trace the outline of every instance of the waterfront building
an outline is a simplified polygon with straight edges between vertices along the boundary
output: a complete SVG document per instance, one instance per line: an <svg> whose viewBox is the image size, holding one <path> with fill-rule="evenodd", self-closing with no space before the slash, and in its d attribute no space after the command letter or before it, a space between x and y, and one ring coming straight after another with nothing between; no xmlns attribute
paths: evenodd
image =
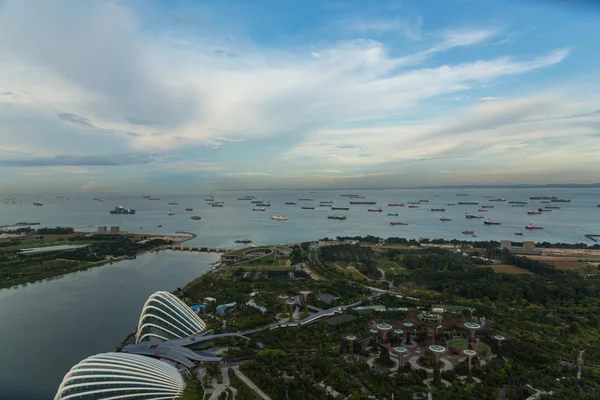
<svg viewBox="0 0 600 400"><path fill-rule="evenodd" d="M183 378L175 367L162 361L153 358L127 353L102 353L86 358L73 367L64 377L53 400L114 399L122 399L129 398L139 400L168 400L180 398L184 391L185 385Z"/></svg>
<svg viewBox="0 0 600 400"><path fill-rule="evenodd" d="M144 305L139 320L136 335L136 343L147 341L166 341L194 335L206 329L206 325L202 319L189 307L182 301L171 293L164 291L158 291L150 296Z"/></svg>

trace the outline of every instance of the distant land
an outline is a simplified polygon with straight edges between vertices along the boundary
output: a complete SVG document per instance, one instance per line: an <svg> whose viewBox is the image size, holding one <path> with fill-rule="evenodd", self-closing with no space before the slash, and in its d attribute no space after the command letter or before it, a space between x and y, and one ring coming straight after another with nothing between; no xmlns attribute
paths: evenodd
<svg viewBox="0 0 600 400"><path fill-rule="evenodd" d="M441 185L419 186L402 186L368 187L338 188L289 188L285 189L279 188L266 188L244 189L223 189L220 191L269 191L292 190L310 190L315 191L346 190L350 191L365 190L387 190L410 189L531 189L542 189L546 188L551 189L562 189L569 188L573 189L588 188L600 188L600 183L581 184L571 183L565 184L503 184L481 185Z"/></svg>

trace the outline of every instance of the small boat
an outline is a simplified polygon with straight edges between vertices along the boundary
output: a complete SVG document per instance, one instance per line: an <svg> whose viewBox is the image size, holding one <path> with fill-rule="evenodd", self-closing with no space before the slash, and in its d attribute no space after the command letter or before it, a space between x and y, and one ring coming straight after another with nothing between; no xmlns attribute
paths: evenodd
<svg viewBox="0 0 600 400"><path fill-rule="evenodd" d="M486 212L489 210L485 209L479 209L478 212Z"/></svg>
<svg viewBox="0 0 600 400"><path fill-rule="evenodd" d="M500 225L502 224L498 222L494 222L490 219L487 219L484 223L486 225Z"/></svg>
<svg viewBox="0 0 600 400"><path fill-rule="evenodd" d="M235 240L235 243L244 243L242 244L252 243L252 240L246 239L241 239L243 240L237 239L239 240ZM242 200L246 200L248 199L244 199Z"/></svg>
<svg viewBox="0 0 600 400"><path fill-rule="evenodd" d="M478 237L478 235L474 234L470 235L473 237Z"/></svg>
<svg viewBox="0 0 600 400"><path fill-rule="evenodd" d="M294 202L286 202L285 205L295 205L298 203Z"/></svg>
<svg viewBox="0 0 600 400"><path fill-rule="evenodd" d="M369 212L382 212L382 209L380 208L376 208L378 209L368 209Z"/></svg>
<svg viewBox="0 0 600 400"><path fill-rule="evenodd" d="M393 207L403 207L404 205L404 203L400 203L394 202L396 203L388 203L388 206Z"/></svg>
<svg viewBox="0 0 600 400"><path fill-rule="evenodd" d="M33 202L33 206L43 206L43 203L41 202Z"/></svg>
<svg viewBox="0 0 600 400"><path fill-rule="evenodd" d="M530 224L525 226L526 229L531 230L539 230L543 229L543 227L537 226L535 226L530 223Z"/></svg>
<svg viewBox="0 0 600 400"><path fill-rule="evenodd" d="M205 201L209 202L213 202L214 201L214 197L213 196L209 196L211 197L205 198Z"/></svg>
<svg viewBox="0 0 600 400"><path fill-rule="evenodd" d="M176 202L169 202L168 205L178 205L178 203Z"/></svg>
<svg viewBox="0 0 600 400"><path fill-rule="evenodd" d="M443 212L447 210L444 208L432 208L431 211L434 212Z"/></svg>
<svg viewBox="0 0 600 400"><path fill-rule="evenodd" d="M266 211L266 208L264 207L257 207L253 208L253 211Z"/></svg>
<svg viewBox="0 0 600 400"><path fill-rule="evenodd" d="M417 205L412 204L407 207L409 208L419 208L419 206Z"/></svg>
<svg viewBox="0 0 600 400"><path fill-rule="evenodd" d="M282 214L277 214L273 216L272 215L271 219L276 220L288 220L288 217Z"/></svg>
<svg viewBox="0 0 600 400"><path fill-rule="evenodd" d="M396 226L394 225L399 225L406 226L409 224L406 222L391 221L390 224Z"/></svg>
<svg viewBox="0 0 600 400"><path fill-rule="evenodd" d="M330 216L326 217L329 219L338 220L345 220L348 218L344 215L332 215L334 216Z"/></svg>
<svg viewBox="0 0 600 400"><path fill-rule="evenodd" d="M193 211L193 208L185 208L185 211Z"/></svg>
<svg viewBox="0 0 600 400"><path fill-rule="evenodd" d="M201 217L196 215L190 217L192 218L190 219L195 220L201 220Z"/></svg>
<svg viewBox="0 0 600 400"><path fill-rule="evenodd" d="M224 203L222 202L212 202L211 205L213 207L223 207L224 205Z"/></svg>
<svg viewBox="0 0 600 400"><path fill-rule="evenodd" d="M521 232L515 232L515 235L521 236L524 234Z"/></svg>
<svg viewBox="0 0 600 400"><path fill-rule="evenodd" d="M349 210L349 206L332 206L331 209L334 210Z"/></svg>
<svg viewBox="0 0 600 400"><path fill-rule="evenodd" d="M540 211L530 210L526 213L529 215L538 215L543 213Z"/></svg>
<svg viewBox="0 0 600 400"><path fill-rule="evenodd" d="M451 218L443 217L441 218L440 219L440 220L445 222L446 221L452 221L452 220Z"/></svg>
<svg viewBox="0 0 600 400"><path fill-rule="evenodd" d="M462 233L466 235L470 235L474 234L474 231L470 230L466 230L462 232Z"/></svg>
<svg viewBox="0 0 600 400"><path fill-rule="evenodd" d="M400 214L396 213L388 213L388 216L397 216Z"/></svg>
<svg viewBox="0 0 600 400"><path fill-rule="evenodd" d="M162 227L162 225L158 225L157 227Z"/></svg>
<svg viewBox="0 0 600 400"><path fill-rule="evenodd" d="M172 216L176 214L171 210L169 210L168 213L169 216Z"/></svg>

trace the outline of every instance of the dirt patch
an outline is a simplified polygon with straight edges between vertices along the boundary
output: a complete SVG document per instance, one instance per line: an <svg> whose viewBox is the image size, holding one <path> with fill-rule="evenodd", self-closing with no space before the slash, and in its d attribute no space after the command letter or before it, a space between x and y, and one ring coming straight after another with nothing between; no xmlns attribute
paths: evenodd
<svg viewBox="0 0 600 400"><path fill-rule="evenodd" d="M493 269L495 273L516 274L532 274L531 272L521 268L512 265L500 264L497 264L493 265L487 265L484 267L489 267Z"/></svg>

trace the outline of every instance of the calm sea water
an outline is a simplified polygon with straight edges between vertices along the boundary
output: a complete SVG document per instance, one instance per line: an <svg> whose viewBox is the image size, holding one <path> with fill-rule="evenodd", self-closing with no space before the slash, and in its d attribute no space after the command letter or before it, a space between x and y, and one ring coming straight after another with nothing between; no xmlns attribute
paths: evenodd
<svg viewBox="0 0 600 400"><path fill-rule="evenodd" d="M138 196L103 196L104 202L93 200L93 195L66 195L69 199L44 196L15 196L15 204L0 202L0 225L24 221L38 221L44 226L91 226L90 231L102 225L117 225L128 232L173 234L177 231L189 231L199 235L188 244L215 247L239 247L233 240L250 239L257 244L275 244L307 241L325 237L370 235L415 238L463 238L461 232L467 229L475 231L481 240L519 239L536 241L593 243L583 236L587 233L600 233L600 190L479 189L459 191L469 196L456 196L457 190L421 190L357 191L368 200L378 201L376 206L354 205L347 211L334 211L318 205L320 201L332 201L338 205L347 205L350 199L339 196L350 191L263 191L214 193L216 200L226 202L223 208L210 207L203 199L210 195L163 195L160 201L151 201ZM135 327L140 310L147 297L156 290L172 290L207 271L218 256L198 253L165 252L144 255L138 258L79 272L55 279L0 291L0 399L51 399L61 379L71 366L90 355L111 350ZM571 198L571 203L554 203L562 208L540 215L527 216L527 210L546 206L539 201L530 201L526 207L511 207L508 203L489 202L486 196L520 200L543 195ZM465 219L465 212L477 213L483 203L495 207L481 214L503 224L499 226L485 226L482 219ZM245 195L253 195L273 205L264 212L252 212L253 203L236 199ZM111 215L108 211L119 204L137 210L136 215ZM386 206L391 202L407 202L428 199L418 209ZM302 210L299 198L314 198L315 210ZM278 212L289 216L289 221L275 221L269 218ZM530 222L542 226L544 230L526 231L523 227ZM343 221L326 219L332 214L344 214L349 218ZM409 222L410 226L390 226L392 220ZM479 205L457 205L458 201L478 201ZM368 208L384 208L382 213L367 212ZM446 207L446 212L430 212L431 208ZM190 215L201 215L202 221L191 221ZM35 208L32 203L39 200L45 204ZM447 222L440 221L442 215L454 219ZM298 201L296 206L284 205L290 201ZM388 212L399 213L397 217L387 216ZM166 215L170 209L176 212L174 216ZM515 236L514 232L524 232L522 237ZM194 208L193 212L183 211L189 207Z"/></svg>
<svg viewBox="0 0 600 400"><path fill-rule="evenodd" d="M158 290L171 291L209 270L211 262L217 261L218 256L213 254L170 252L144 254L135 260L124 261L74 273L63 277L13 288L0 290L0 365L0 400L45 400L52 399L64 375L72 366L88 356L101 352L112 351L136 326L141 308L150 294Z"/></svg>
<svg viewBox="0 0 600 400"><path fill-rule="evenodd" d="M506 239L560 242L582 242L593 244L584 234L600 232L600 189L564 189L560 190L522 189L493 189L459 190L469 196L458 197L456 190L363 190L355 192L377 202L376 206L354 205L347 211L333 211L326 207L318 207L320 201L331 201L340 205L348 205L349 198L340 196L354 191L259 191L214 193L215 199L226 203L223 208L212 207L203 200L210 195L163 195L160 201L151 201L138 196L125 197L117 196L103 196L105 202L94 201L92 195L67 195L69 200L53 197L16 197L16 204L0 204L0 225L21 221L36 221L48 226L93 226L87 230L95 230L100 225L119 225L122 230L137 233L173 233L177 231L188 231L199 235L190 244L215 247L240 247L233 242L237 239L251 239L257 244L276 244L305 241L326 237L364 235L368 234L384 237L394 236L410 238L463 238L462 230L474 230L480 240L497 240ZM526 207L513 207L507 202L489 202L486 196L505 198L509 200L526 200L531 196L549 195L571 199L571 203L552 203L562 208L539 215L528 215L526 211L548 205L532 199ZM480 214L502 223L500 226L485 226L482 219L465 219L465 212L479 213L478 209L485 204L495 206ZM253 203L236 199L244 195L253 195L264 201L270 201L272 206L265 212L252 212ZM387 203L414 201L423 199L430 200L416 209L406 207L388 207ZM110 215L108 211L119 204L137 210L135 215ZM313 198L314 202L300 202L295 206L283 204L299 198ZM446 206L459 201L478 201L479 205ZM273 221L271 215L282 213L289 217L289 221ZM523 228L529 223L542 226L543 230L527 231ZM327 215L344 214L348 220L328 220ZM315 210L301 210L303 203L314 203ZM391 220L408 222L409 226L391 226ZM382 213L368 212L367 208L384 208ZM446 207L446 212L431 212L430 208ZM32 206L34 200L43 200L44 207ZM190 215L201 215L202 221L191 221ZM446 222L439 221L443 215L453 220ZM398 217L387 216L388 212L399 213ZM166 214L170 209L176 213L173 217ZM515 236L514 232L524 232L522 237ZM194 212L186 212L184 208L193 208ZM179 205L167 205L176 201Z"/></svg>

